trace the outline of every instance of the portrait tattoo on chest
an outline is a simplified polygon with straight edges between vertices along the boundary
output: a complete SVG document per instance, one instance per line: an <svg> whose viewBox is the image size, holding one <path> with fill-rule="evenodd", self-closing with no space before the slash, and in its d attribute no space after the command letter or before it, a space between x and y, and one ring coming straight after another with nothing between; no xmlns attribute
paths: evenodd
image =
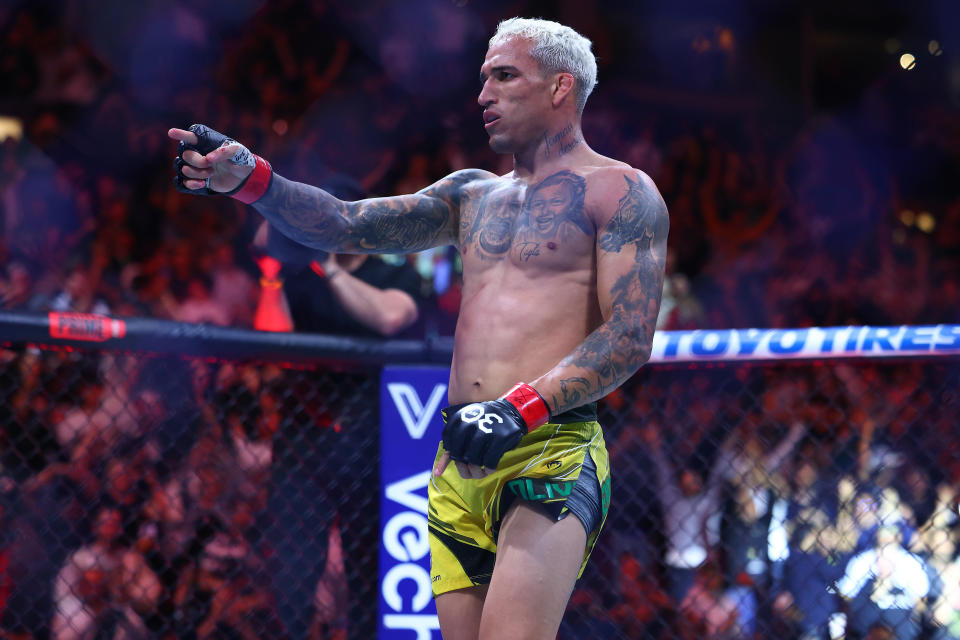
<svg viewBox="0 0 960 640"><path fill-rule="evenodd" d="M522 209L521 196L523 192L514 188L498 188L487 193L481 198L475 220L466 238L465 245L471 245L475 240L481 251L481 257L484 253L494 256L500 256L508 251L512 243L514 227Z"/></svg>
<svg viewBox="0 0 960 640"><path fill-rule="evenodd" d="M571 233L589 237L594 231L584 209L586 183L583 177L570 171L561 171L528 188L521 202L523 191L517 188L503 188L494 190L482 196L476 216L465 239L465 245L477 249L480 257L501 257L513 248L517 248L520 261L527 261L541 254L541 243L552 242L558 244Z"/></svg>

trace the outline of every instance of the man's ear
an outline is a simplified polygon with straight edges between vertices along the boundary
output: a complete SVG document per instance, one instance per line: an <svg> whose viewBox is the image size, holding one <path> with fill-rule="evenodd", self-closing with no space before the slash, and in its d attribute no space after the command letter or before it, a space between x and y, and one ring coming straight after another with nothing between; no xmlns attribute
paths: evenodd
<svg viewBox="0 0 960 640"><path fill-rule="evenodd" d="M575 80L572 74L565 72L556 74L553 86L552 104L555 107L559 106L568 95L573 93L575 84Z"/></svg>

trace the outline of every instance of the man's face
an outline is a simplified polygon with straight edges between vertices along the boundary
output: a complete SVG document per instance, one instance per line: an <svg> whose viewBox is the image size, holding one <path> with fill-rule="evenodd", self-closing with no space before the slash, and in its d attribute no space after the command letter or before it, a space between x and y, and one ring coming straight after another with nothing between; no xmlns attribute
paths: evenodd
<svg viewBox="0 0 960 640"><path fill-rule="evenodd" d="M530 203L531 223L536 231L544 237L551 237L555 235L559 225L564 219L564 214L570 206L572 199L571 187L567 182L543 187L537 190Z"/></svg>
<svg viewBox="0 0 960 640"><path fill-rule="evenodd" d="M484 199L481 211L477 221L480 226L478 241L485 251L494 254L501 254L506 252L510 247L512 243L514 224L519 214L521 207L521 203L516 193L506 190L492 192Z"/></svg>
<svg viewBox="0 0 960 640"><path fill-rule="evenodd" d="M530 55L531 41L521 38L512 38L495 45L489 49L480 71L482 88L477 101L484 110L483 118L485 128L490 138L491 148L498 153L513 153L534 142L543 134L545 114L551 109L550 79L544 76L538 64Z"/></svg>

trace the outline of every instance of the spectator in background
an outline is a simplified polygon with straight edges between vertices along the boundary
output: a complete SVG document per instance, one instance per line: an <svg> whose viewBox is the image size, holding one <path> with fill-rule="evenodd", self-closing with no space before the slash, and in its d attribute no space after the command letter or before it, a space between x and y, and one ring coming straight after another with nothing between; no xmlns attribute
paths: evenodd
<svg viewBox="0 0 960 640"><path fill-rule="evenodd" d="M187 284L186 296L182 303L176 308L174 318L183 322L212 324L225 327L231 323L232 317L229 309L224 304L213 297L211 291L213 284L212 280L209 276L197 274L190 278Z"/></svg>
<svg viewBox="0 0 960 640"><path fill-rule="evenodd" d="M770 585L770 559L768 555L769 540L774 503L777 495L786 493L786 484L778 471L807 430L801 421L794 421L787 433L773 450L767 452L769 445L758 432L759 425L754 420L746 420L738 431L741 435L739 445L731 447L729 441L714 466L722 471L726 484L726 501L721 528L721 535L725 551L725 574L728 581L733 582L742 574L749 576L749 581L763 594ZM765 418L790 420L789 416L764 413ZM769 388L767 393L777 393Z"/></svg>
<svg viewBox="0 0 960 640"><path fill-rule="evenodd" d="M276 326L284 330L288 325L298 330L361 337L394 337L411 328L418 319L418 306L416 301L420 294L421 282L418 274L409 263L389 264L378 257L365 254L338 255L310 249L289 240L263 221L258 230L254 242L254 248L285 264L282 272L277 271L277 264L260 256L258 262L265 273L261 280L262 292L258 315L262 319L275 318ZM357 184L345 178L335 177L327 181L328 189L337 197L346 200L360 200L367 196ZM266 300L271 305L272 313L265 306Z"/></svg>
<svg viewBox="0 0 960 640"><path fill-rule="evenodd" d="M251 326L257 291L256 284L250 275L236 264L234 248L227 242L219 242L214 249L211 258L210 274L212 281L211 298L219 307L227 312L230 326Z"/></svg>
<svg viewBox="0 0 960 640"><path fill-rule="evenodd" d="M146 637L149 633L143 620L153 612L162 591L161 584L139 553L124 546L122 513L115 508L103 507L96 517L94 542L73 553L57 577L54 588L55 611L51 625L51 637L57 640L84 640L106 634L127 640Z"/></svg>
<svg viewBox="0 0 960 640"><path fill-rule="evenodd" d="M837 601L832 589L834 584L843 574L843 563L839 561L835 551L836 532L826 513L813 508L789 523L791 534L789 557L786 561L782 583L782 590L776 597L775 609L790 620L801 640L820 640L826 636L828 622L832 613L837 611Z"/></svg>
<svg viewBox="0 0 960 640"><path fill-rule="evenodd" d="M656 472L658 495L664 519L663 526L667 547L664 559L668 591L675 604L682 603L695 580L699 568L706 563L719 540L719 493L720 485L714 475L705 483L699 472L690 466L677 470L670 463L661 443L661 436L655 427L647 426L643 432L644 439L650 449Z"/></svg>
<svg viewBox="0 0 960 640"><path fill-rule="evenodd" d="M890 627L898 640L916 640L920 631L920 607L930 588L929 579L922 560L902 547L902 536L900 528L894 525L881 525L876 534L876 541L873 547L854 556L847 564L842 578L837 585L837 592L848 601L850 611L848 618L850 631L863 636L878 622Z"/></svg>
<svg viewBox="0 0 960 640"><path fill-rule="evenodd" d="M738 603L724 588L723 574L718 564L712 560L708 560L697 568L693 582L679 605L679 612L693 633L692 638L708 638L720 640L731 640L750 637L738 625Z"/></svg>
<svg viewBox="0 0 960 640"><path fill-rule="evenodd" d="M339 518L335 517L329 533L325 564L323 572L318 582L313 603L314 613L310 633L311 640L346 640L348 628L349 594L344 558L343 544L340 531Z"/></svg>
<svg viewBox="0 0 960 640"><path fill-rule="evenodd" d="M929 537L940 531L949 532L955 529L959 519L957 511L957 491L950 483L942 483L937 486L935 502L932 511L929 516L919 527L915 550L922 552L929 552L933 550L933 544Z"/></svg>
<svg viewBox="0 0 960 640"><path fill-rule="evenodd" d="M275 620L273 599L265 585L267 577L262 559L250 542L251 528L254 523L253 512L248 502L240 500L229 507L230 519L221 526L204 548L197 567L199 584L210 594L210 605L206 616L196 629L198 639L214 638L231 632L244 640L277 639L284 637Z"/></svg>
<svg viewBox="0 0 960 640"><path fill-rule="evenodd" d="M930 594L930 612L935 631L930 636L935 640L960 640L960 558L957 557L956 532L948 529L936 529L929 538L929 551L927 555L927 564L939 583L937 592Z"/></svg>
<svg viewBox="0 0 960 640"><path fill-rule="evenodd" d="M5 263L5 268L0 273L0 307L7 309L24 309L28 307L34 294L33 283L33 278L29 269L25 263L20 261L11 261Z"/></svg>

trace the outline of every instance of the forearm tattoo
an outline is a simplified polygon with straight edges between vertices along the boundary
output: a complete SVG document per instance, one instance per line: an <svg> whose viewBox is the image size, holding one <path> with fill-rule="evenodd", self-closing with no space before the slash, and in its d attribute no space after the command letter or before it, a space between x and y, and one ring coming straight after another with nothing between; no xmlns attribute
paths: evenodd
<svg viewBox="0 0 960 640"><path fill-rule="evenodd" d="M552 394L551 407L555 415L602 397L624 382L649 359L660 302L664 277L666 245L669 223L666 208L658 193L638 178L634 180L625 176L628 191L619 201L617 211L599 235L598 246L601 252L617 253L633 251L633 259L629 269L618 277L611 289L612 311L609 318L595 330L568 356L560 363L560 368L580 369L576 375L559 379L559 392Z"/></svg>
<svg viewBox="0 0 960 640"><path fill-rule="evenodd" d="M447 242L453 242L452 230L459 207L460 193L465 184L490 174L475 169L457 172L416 194L348 202L341 201L320 188L292 181L275 174L267 193L253 205L280 232L301 244L334 252L361 253L416 252Z"/></svg>

